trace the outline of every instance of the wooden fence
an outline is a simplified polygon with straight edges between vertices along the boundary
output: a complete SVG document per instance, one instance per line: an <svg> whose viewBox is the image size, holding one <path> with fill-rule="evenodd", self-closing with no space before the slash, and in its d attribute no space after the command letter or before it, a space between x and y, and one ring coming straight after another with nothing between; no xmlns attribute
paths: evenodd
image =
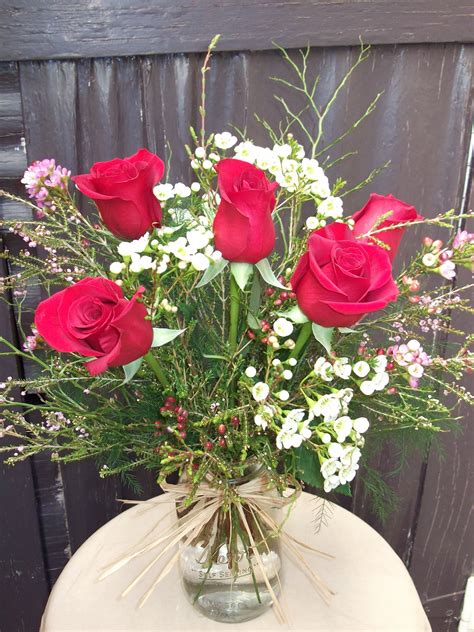
<svg viewBox="0 0 474 632"><path fill-rule="evenodd" d="M320 94L323 103L357 56L358 37L374 45L370 60L358 69L332 111L328 123L328 139L337 136L356 120L379 91L384 93L374 114L338 147L334 157L356 149L360 153L332 170L353 183L390 159L392 164L373 183L370 190L393 194L414 204L426 217L451 207L469 209L472 197L469 161L473 104L471 82L474 61L472 3L467 1L412 0L400 3L387 0L296 0L289 2L219 0L163 0L159 2L104 0L69 3L58 0L16 1L15 6L4 7L0 33L0 187L20 192L19 179L29 162L51 156L74 173L86 172L93 162L131 154L142 145L164 157L173 146L171 180L190 177L183 146L189 140L188 125L196 123L202 53L215 32L223 34L208 77L208 129L215 131L244 126L256 141L265 142L265 135L253 116L256 111L274 125L282 115L271 76L288 77L289 70L272 46L272 40L289 48L311 45L310 66L321 73ZM100 480L91 462L58 467L43 456L12 468L0 467L0 632L36 631L48 592L68 558L91 533L122 510L116 498L128 495L117 479ZM473 432L467 421L464 435L448 435L444 441L445 459L441 462L435 453L411 459L403 471L389 480L401 499L398 509L386 525L378 524L364 501L363 492L356 483L350 508L377 529L390 542L409 569L435 630L455 630L467 576L471 574L469 531L474 473ZM0 302L0 333L15 342L18 338L12 315ZM29 366L1 358L0 378L28 374ZM4 199L0 204L0 216L25 218L28 210ZM367 189L346 197L346 208L358 210L368 196ZM2 248L17 249L21 246L15 235L2 233ZM393 456L389 450L380 456L380 467L390 473ZM147 497L158 493L150 476L142 480ZM40 296L33 286L27 300L32 308ZM421 235L414 231L404 246L407 252Z"/></svg>

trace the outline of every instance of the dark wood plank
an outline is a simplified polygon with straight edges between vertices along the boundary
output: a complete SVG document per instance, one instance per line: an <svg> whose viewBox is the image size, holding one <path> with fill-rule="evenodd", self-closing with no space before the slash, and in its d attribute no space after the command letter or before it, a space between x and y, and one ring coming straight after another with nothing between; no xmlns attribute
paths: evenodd
<svg viewBox="0 0 474 632"><path fill-rule="evenodd" d="M48 593L47 573L44 562L40 524L38 519L32 465L32 461L26 461L13 467L4 465L4 458L0 456L0 592L2 596L0 611L0 631L5 632L32 632L38 629L43 609L45 605ZM0 301L0 334L11 342L16 342L16 334L11 311L4 302ZM14 357L3 357L0 368L0 383L10 376L16 378L21 376L21 367ZM0 274L5 274L5 262L0 259Z"/></svg>
<svg viewBox="0 0 474 632"><path fill-rule="evenodd" d="M55 157L57 162L77 173L80 160L81 140L77 135L79 122L78 111L77 80L77 62L41 62L37 64L22 64L20 71L23 105L29 162L46 157ZM120 508L115 497L121 497L121 485L116 479L110 479L105 481L99 477L95 463L90 460L61 466L60 474L65 492L65 511L68 528L70 549L73 553L92 533L118 513ZM97 129L85 124L84 135L97 136ZM103 140L114 135L107 126L103 126L101 132Z"/></svg>
<svg viewBox="0 0 474 632"><path fill-rule="evenodd" d="M469 0L405 0L398 2L387 0L293 0L289 2L242 0L237 3L233 0L162 0L158 3L147 0L80 0L72 4L59 0L37 0L34 4L27 0L19 0L12 6L3 6L3 21L0 27L0 60L48 59L192 52L204 51L214 34L222 33L221 50L260 50L272 48L274 40L286 47L311 46L340 46L357 44L360 37L372 44L444 42L473 42L473 6Z"/></svg>

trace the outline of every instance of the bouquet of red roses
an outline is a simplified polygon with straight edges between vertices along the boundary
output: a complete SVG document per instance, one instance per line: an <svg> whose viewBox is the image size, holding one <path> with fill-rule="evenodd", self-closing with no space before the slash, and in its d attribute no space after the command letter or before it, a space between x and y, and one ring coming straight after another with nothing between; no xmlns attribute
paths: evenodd
<svg viewBox="0 0 474 632"><path fill-rule="evenodd" d="M218 489L221 501L193 531L190 546L199 547L207 574L226 546L225 564L241 577L240 558L250 558L263 542L272 551L263 532L277 528L250 498L272 490L283 500L287 486L298 489L301 481L320 489L348 494L355 475L373 481L378 476L369 459L389 435L412 434L423 444L454 421L453 402L439 395L440 387L464 402L473 400L456 382L473 365L463 332L449 357L440 356L439 332L452 331L449 318L454 309L469 310L464 288L451 284L458 266L472 266L474 235L454 229L460 218L453 210L426 221L413 206L390 195L371 194L363 209L356 210L345 200L344 181L328 179L319 140L302 145L292 133L271 133L268 147L228 132L205 134L204 127L188 149L193 176L188 183L165 181L163 159L142 148L129 157L94 164L87 174L73 176L50 159L34 163L24 175L33 215L30 221L5 223L27 243L20 255L6 254L13 272L2 280L4 298L19 308L31 283L40 283L50 295L37 306L32 333L25 336L20 350L2 339L4 351L33 361L38 370L29 380L7 380L2 385L1 448L13 463L47 448L55 459L66 461L94 456L103 476L122 474L130 481L137 466L155 471L159 482L178 470L186 492L181 499L188 511L202 501L211 507ZM447 229L446 241L425 237L399 275L393 267L406 230L423 223ZM260 604L266 589L274 601L273 566L258 573L255 564L249 566ZM97 206L83 211L73 187ZM248 493L249 472L260 482ZM33 411L42 413L40 425L30 417Z"/></svg>

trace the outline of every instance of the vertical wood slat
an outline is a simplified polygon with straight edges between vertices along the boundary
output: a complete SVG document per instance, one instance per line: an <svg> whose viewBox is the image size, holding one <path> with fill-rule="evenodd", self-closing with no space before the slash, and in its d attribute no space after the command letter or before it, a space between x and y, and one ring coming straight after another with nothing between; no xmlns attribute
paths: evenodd
<svg viewBox="0 0 474 632"><path fill-rule="evenodd" d="M385 91L379 107L366 125L360 127L334 153L332 159L356 147L359 151L358 157L333 169L353 183L364 177L373 168L390 159L393 166L382 173L370 189L383 193L390 192L413 203L426 217L451 207L459 195L466 152L469 82L472 65L472 47L456 45L382 46L374 49L372 59L351 78L347 95L342 97L330 116L328 140L340 133L360 115L377 91ZM21 80L29 159L55 156L60 163L76 172L86 171L93 162L132 153L142 144L169 159L168 144L173 148L171 181L190 176L182 144L189 141L189 124L197 125L198 81L202 55L178 55L162 57L102 59L58 62L26 62L21 64ZM264 135L252 116L255 110L275 126L283 113L273 97L276 87L269 77L273 74L289 78L289 71L276 52L216 54L208 77L208 131L222 131L232 123L245 128L256 141L264 142ZM115 498L126 494L118 481L98 479L94 464L83 463L62 468L66 493L66 511L71 531L71 542L73 550L95 529L120 510ZM413 528L417 522L421 494L427 491L418 484L424 465L420 459L413 459L408 469L393 482L401 500L399 509L388 525L377 527L404 559L409 560L413 547ZM357 54L356 48L313 49L309 64L321 72L320 93L325 99ZM361 191L346 199L346 209L357 210L366 199L369 191ZM371 523L375 521L357 495L352 509ZM153 481L144 476L147 493L153 493ZM381 455L381 464L390 469L390 455ZM426 591L421 572L417 579L420 592Z"/></svg>
<svg viewBox="0 0 474 632"><path fill-rule="evenodd" d="M0 630L7 631L29 632L38 628L42 612L48 593L48 584L42 545L41 526L37 513L34 479L34 465L32 461L22 463L13 468L5 465L0 456ZM27 165L22 143L23 125L17 63L0 64L0 176L3 186L9 189ZM18 344L12 311L4 301L0 301L0 334L8 341ZM0 384L10 376L16 379L22 375L22 366L12 357L2 357L0 365ZM0 276L5 275L7 268L4 260L0 260ZM0 235L0 251L4 249L6 235ZM0 216L5 210L0 203ZM29 607L25 608L25 602L29 602Z"/></svg>

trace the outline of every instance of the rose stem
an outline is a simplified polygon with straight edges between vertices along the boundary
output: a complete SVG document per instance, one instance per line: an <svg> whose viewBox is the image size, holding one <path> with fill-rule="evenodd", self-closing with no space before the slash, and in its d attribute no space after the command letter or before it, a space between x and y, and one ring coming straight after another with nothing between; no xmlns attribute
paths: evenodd
<svg viewBox="0 0 474 632"><path fill-rule="evenodd" d="M168 388L169 384L168 379L150 350L148 353L144 355L144 359L156 376L161 384L164 388Z"/></svg>
<svg viewBox="0 0 474 632"><path fill-rule="evenodd" d="M231 297L230 316L229 343L230 351L232 355L235 353L237 342L238 330L239 310L240 304L239 289L237 283L232 274L230 276L230 293Z"/></svg>
<svg viewBox="0 0 474 632"><path fill-rule="evenodd" d="M295 344L294 348L288 358L297 358L309 339L311 335L312 331L312 322L307 322L303 324Z"/></svg>

